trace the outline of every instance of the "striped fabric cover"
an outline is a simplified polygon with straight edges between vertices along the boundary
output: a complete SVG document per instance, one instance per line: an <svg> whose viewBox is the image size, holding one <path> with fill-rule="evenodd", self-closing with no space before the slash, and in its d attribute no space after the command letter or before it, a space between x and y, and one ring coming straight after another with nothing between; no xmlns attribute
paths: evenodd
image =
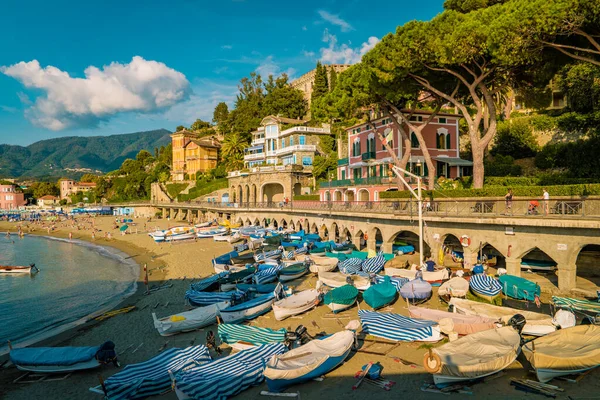
<svg viewBox="0 0 600 400"><path fill-rule="evenodd" d="M306 254L308 251L309 250L305 247L301 247L297 249L293 252L297 255L302 254Z"/></svg>
<svg viewBox="0 0 600 400"><path fill-rule="evenodd" d="M264 379L264 368L273 355L284 354L288 350L282 343L264 345L250 349L241 351L233 355L219 359L206 365L191 368L181 372L175 376L176 388L193 399L214 400L223 400L231 397L253 386L260 384Z"/></svg>
<svg viewBox="0 0 600 400"><path fill-rule="evenodd" d="M128 365L120 372L105 380L105 385L107 392L107 398L112 400L145 398L153 395L157 395L170 389L171 385L171 379L169 375L169 371L175 374L184 369L191 366L198 365L195 363L205 364L212 361L208 350L203 344L183 349L173 348L166 350L150 360L141 363Z"/></svg>
<svg viewBox="0 0 600 400"><path fill-rule="evenodd" d="M241 341L248 342L255 345L258 345L274 343L281 343L285 341L286 333L286 329L282 328L278 330L274 330L267 328L256 327L237 324L218 324L218 334L221 341L229 344Z"/></svg>
<svg viewBox="0 0 600 400"><path fill-rule="evenodd" d="M249 245L247 243L243 243L234 246L234 250L239 253L245 251L249 249Z"/></svg>
<svg viewBox="0 0 600 400"><path fill-rule="evenodd" d="M383 255L379 255L377 256L372 258L368 258L362 262L362 270L369 273L376 273L380 272L383 268L386 262L386 261Z"/></svg>
<svg viewBox="0 0 600 400"><path fill-rule="evenodd" d="M502 286L498 280L494 278L488 276L484 274L478 274L472 276L469 282L470 287L474 292L479 293L486 296L494 296L499 294L502 290Z"/></svg>
<svg viewBox="0 0 600 400"><path fill-rule="evenodd" d="M279 272L284 266L274 266L272 267L263 269L258 272L254 275L254 280L256 284L261 284L271 282L276 279Z"/></svg>
<svg viewBox="0 0 600 400"><path fill-rule="evenodd" d="M412 319L398 314L377 312L364 310L359 310L358 314L362 324L363 331L368 334L394 341L414 341L423 340L431 337L433 333L432 326L437 325L437 323L433 321Z"/></svg>
<svg viewBox="0 0 600 400"><path fill-rule="evenodd" d="M272 250L272 251L260 253L256 254L254 257L256 261L260 261L266 259L274 257L281 255L281 251L279 250Z"/></svg>
<svg viewBox="0 0 600 400"><path fill-rule="evenodd" d="M341 272L349 275L356 274L361 271L361 264L364 261L358 258L349 258L347 259L339 262L338 267L340 271Z"/></svg>
<svg viewBox="0 0 600 400"><path fill-rule="evenodd" d="M408 282L409 282L409 278L395 277L390 277L390 281L393 286L395 287L397 292L400 292L402 286ZM384 276L380 275L375 275L376 284L377 283L383 283L384 281Z"/></svg>
<svg viewBox="0 0 600 400"><path fill-rule="evenodd" d="M600 315L600 303L584 300L554 296L553 295L552 300L555 305L560 308L564 308L569 310L573 310L585 312L592 312Z"/></svg>
<svg viewBox="0 0 600 400"><path fill-rule="evenodd" d="M294 258L295 254L294 251L290 251L286 254L286 258L289 259L290 259Z"/></svg>
<svg viewBox="0 0 600 400"><path fill-rule="evenodd" d="M229 273L230 272L226 271L218 274L215 274L200 281L192 284L190 286L192 290L198 291L202 291L208 288L217 282L222 278L226 277Z"/></svg>
<svg viewBox="0 0 600 400"><path fill-rule="evenodd" d="M245 293L239 290L227 292L200 292L193 290L188 290L185 294L185 299L186 303L192 306L198 307L205 306L213 304L224 301L234 300L234 302L240 300L244 297Z"/></svg>

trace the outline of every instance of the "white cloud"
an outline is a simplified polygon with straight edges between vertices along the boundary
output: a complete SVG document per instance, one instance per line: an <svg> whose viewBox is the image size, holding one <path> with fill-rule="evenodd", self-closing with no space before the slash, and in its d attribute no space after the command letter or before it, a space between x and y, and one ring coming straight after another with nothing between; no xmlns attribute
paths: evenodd
<svg viewBox="0 0 600 400"><path fill-rule="evenodd" d="M332 14L324 10L318 10L319 15L324 21L328 22L333 25L341 27L342 32L346 32L350 31L354 29L351 24L339 17L340 15Z"/></svg>
<svg viewBox="0 0 600 400"><path fill-rule="evenodd" d="M221 49L229 50L233 48L233 46L231 45L224 45L220 47L222 48Z"/></svg>
<svg viewBox="0 0 600 400"><path fill-rule="evenodd" d="M1 72L18 80L27 88L38 89L46 93L37 98L34 104L26 110L25 115L35 125L56 131L75 127L95 127L119 113L128 112L150 113L166 109L188 98L191 92L189 82L183 74L159 62L151 61L135 56L129 64L122 64L114 62L100 69L94 66L90 66L84 70L85 78L75 78L53 66L42 68L37 60L23 62L10 66L0 67Z"/></svg>
<svg viewBox="0 0 600 400"><path fill-rule="evenodd" d="M283 72L287 74L289 79L292 80L294 75L297 71L291 67L286 70L282 71L280 66L273 60L273 56L271 55L264 59L256 69L256 72L262 76L265 81L269 75L273 75L275 77L279 77Z"/></svg>
<svg viewBox="0 0 600 400"><path fill-rule="evenodd" d="M311 51L309 51L303 50L302 52L303 56L308 57L306 58L311 58L315 57L315 53Z"/></svg>
<svg viewBox="0 0 600 400"><path fill-rule="evenodd" d="M363 55L373 48L380 40L376 37L372 36L358 48L353 48L348 44L344 44L338 45L338 41L336 36L329 33L327 29L325 29L323 37L324 42L328 43L328 48L320 48L320 60L324 63L329 63L333 64L337 63L352 64L360 62Z"/></svg>
<svg viewBox="0 0 600 400"><path fill-rule="evenodd" d="M15 107L3 105L0 105L0 110L6 112L10 113L14 113L18 111L19 110Z"/></svg>
<svg viewBox="0 0 600 400"><path fill-rule="evenodd" d="M305 31L309 30L308 29L307 26L302 26L302 30Z"/></svg>

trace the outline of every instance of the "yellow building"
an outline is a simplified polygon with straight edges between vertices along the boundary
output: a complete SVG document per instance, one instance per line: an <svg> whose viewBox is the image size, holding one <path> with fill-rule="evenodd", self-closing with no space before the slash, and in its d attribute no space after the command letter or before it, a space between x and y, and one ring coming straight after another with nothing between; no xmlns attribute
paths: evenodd
<svg viewBox="0 0 600 400"><path fill-rule="evenodd" d="M173 181L195 180L198 173L204 173L216 167L218 152L221 144L213 138L198 138L196 134L186 130L182 130L171 135L172 140L173 163L171 172Z"/></svg>

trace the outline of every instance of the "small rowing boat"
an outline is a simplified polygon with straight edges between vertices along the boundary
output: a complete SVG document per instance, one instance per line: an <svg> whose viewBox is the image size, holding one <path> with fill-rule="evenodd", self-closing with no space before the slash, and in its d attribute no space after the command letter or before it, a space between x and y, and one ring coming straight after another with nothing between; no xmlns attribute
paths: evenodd
<svg viewBox="0 0 600 400"><path fill-rule="evenodd" d="M538 284L521 277L506 274L499 277L499 281L502 286L502 290L505 295L520 300L535 301L535 298L540 296L541 290Z"/></svg>
<svg viewBox="0 0 600 400"><path fill-rule="evenodd" d="M449 274L447 269L442 269L431 272L424 270L422 272L423 276L423 280L432 283L441 282L449 278ZM406 278L410 280L414 280L418 271L415 269L385 268L385 274L389 276Z"/></svg>
<svg viewBox="0 0 600 400"><path fill-rule="evenodd" d="M279 321L291 316L297 315L310 310L318 305L320 301L320 295L318 291L314 289L309 289L294 294L281 300L276 301L272 307L274 312L275 318Z"/></svg>
<svg viewBox="0 0 600 400"><path fill-rule="evenodd" d="M221 317L223 322L231 324L240 323L257 317L268 312L271 309L274 302L280 295L282 288L280 283L273 292L266 294L257 296L251 300L220 310Z"/></svg>
<svg viewBox="0 0 600 400"><path fill-rule="evenodd" d="M470 288L473 293L477 296L489 302L489 303L493 303L495 298L501 295L502 290L502 286L498 280L482 273L472 276L469 282Z"/></svg>
<svg viewBox="0 0 600 400"><path fill-rule="evenodd" d="M342 311L351 307L356 302L359 292L357 288L352 285L346 284L346 285L336 288L326 293L324 297L324 303L335 313Z"/></svg>
<svg viewBox="0 0 600 400"><path fill-rule="evenodd" d="M39 270L36 266L35 264L31 264L28 266L0 266L0 273L9 274L34 274L38 272L39 272Z"/></svg>
<svg viewBox="0 0 600 400"><path fill-rule="evenodd" d="M438 296L448 302L451 297L465 297L469 290L469 281L461 277L455 277L445 282L439 287L438 292Z"/></svg>
<svg viewBox="0 0 600 400"><path fill-rule="evenodd" d="M324 284L328 286L333 288L337 288L345 285L351 282L357 289L363 291L369 288L371 284L369 279L365 277L358 275L345 275L341 273L337 272L323 272L319 271L318 275L318 279Z"/></svg>
<svg viewBox="0 0 600 400"><path fill-rule="evenodd" d="M182 332L187 332L199 329L216 323L220 310L227 307L232 303L225 301L194 309L186 312L175 314L162 318L157 318L155 313L152 313L155 328L156 328L161 336L170 336Z"/></svg>
<svg viewBox="0 0 600 400"><path fill-rule="evenodd" d="M279 279L281 282L285 282L293 280L299 278L309 272L308 266L304 263L298 263L282 268L279 272Z"/></svg>
<svg viewBox="0 0 600 400"><path fill-rule="evenodd" d="M397 295L397 291L395 286L391 282L391 278L388 276L384 276L383 282L372 285L363 293L363 300L371 307L375 310L383 307L392 303L396 299Z"/></svg>
<svg viewBox="0 0 600 400"><path fill-rule="evenodd" d="M438 322L443 332L450 332L454 331L460 335L466 335L486 330L498 328L497 321L491 318L484 317L473 315L466 315L421 307L409 306L409 313L412 318L424 319Z"/></svg>

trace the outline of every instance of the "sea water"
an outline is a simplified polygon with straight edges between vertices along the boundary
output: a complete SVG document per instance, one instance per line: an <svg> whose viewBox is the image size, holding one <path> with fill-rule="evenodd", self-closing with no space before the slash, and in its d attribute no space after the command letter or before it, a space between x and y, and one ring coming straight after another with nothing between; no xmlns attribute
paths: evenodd
<svg viewBox="0 0 600 400"><path fill-rule="evenodd" d="M114 248L99 246L86 242L28 235L23 238L1 235L0 240L0 265L20 265L25 266L35 263L41 272L30 276L26 274L0 274L0 354L7 353L6 340L23 345L48 337L68 328L84 322L90 317L115 306L125 297L136 291L139 266L124 253Z"/></svg>

